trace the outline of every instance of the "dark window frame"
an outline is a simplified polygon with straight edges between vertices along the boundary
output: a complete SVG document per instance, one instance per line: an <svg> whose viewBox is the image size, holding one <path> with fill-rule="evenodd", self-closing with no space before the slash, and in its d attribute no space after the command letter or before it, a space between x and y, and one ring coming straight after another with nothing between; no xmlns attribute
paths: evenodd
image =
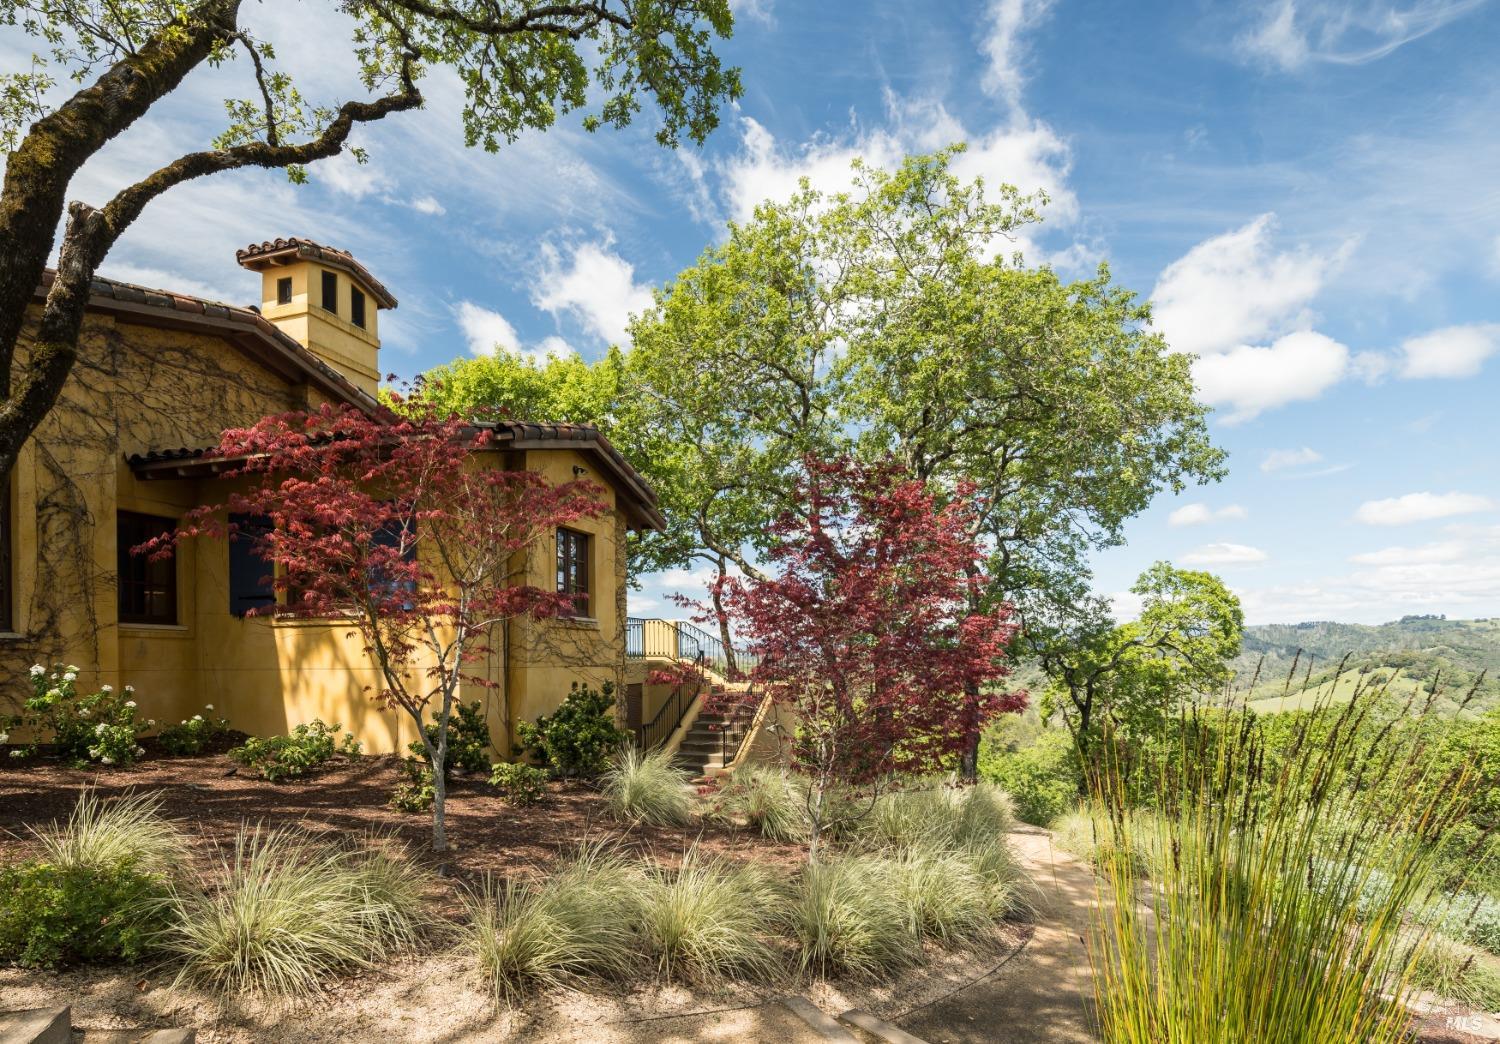
<svg viewBox="0 0 1500 1044"><path fill-rule="evenodd" d="M336 273L324 269L321 274L321 307L333 314L338 315L338 278Z"/></svg>
<svg viewBox="0 0 1500 1044"><path fill-rule="evenodd" d="M350 319L352 324L362 329L366 328L366 298L364 294L359 288L351 286L350 297L351 308Z"/></svg>
<svg viewBox="0 0 1500 1044"><path fill-rule="evenodd" d="M590 617L590 575L589 560L592 538L591 534L559 526L556 533L556 580L558 593L571 596L573 603L569 616Z"/></svg>
<svg viewBox="0 0 1500 1044"><path fill-rule="evenodd" d="M175 554L163 560L132 554L131 549L155 537L176 529L177 519L140 512L119 510L116 519L117 553L117 605L119 622L126 624L175 625L179 623L177 560Z"/></svg>
<svg viewBox="0 0 1500 1044"><path fill-rule="evenodd" d="M293 289L291 277L280 277L277 281L277 288L276 303L279 305L286 305L291 303L293 298Z"/></svg>
<svg viewBox="0 0 1500 1044"><path fill-rule="evenodd" d="M232 616L243 618L251 615L251 611L269 607L274 611L276 600L274 584L274 564L257 552L255 545L273 524L269 517L240 514L231 514L229 519L235 530L228 540L228 589L229 611Z"/></svg>
<svg viewBox="0 0 1500 1044"><path fill-rule="evenodd" d="M0 631L14 632L13 561L13 515L9 483L0 488Z"/></svg>

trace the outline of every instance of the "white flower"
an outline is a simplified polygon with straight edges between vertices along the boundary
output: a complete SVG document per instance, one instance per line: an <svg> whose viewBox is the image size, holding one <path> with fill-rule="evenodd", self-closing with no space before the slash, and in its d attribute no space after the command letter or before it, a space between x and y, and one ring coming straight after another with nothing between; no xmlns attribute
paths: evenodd
<svg viewBox="0 0 1500 1044"><path fill-rule="evenodd" d="M123 691L127 694L132 694L135 690L132 685L126 685Z"/></svg>
<svg viewBox="0 0 1500 1044"><path fill-rule="evenodd" d="M106 728L106 724L102 722L96 725L96 735L103 734Z"/></svg>
<svg viewBox="0 0 1500 1044"><path fill-rule="evenodd" d="M91 716L91 712L88 708L83 708L78 711L80 718L87 718Z"/></svg>
<svg viewBox="0 0 1500 1044"><path fill-rule="evenodd" d="M70 671L63 675L63 680L67 682L74 682L77 678L76 672Z"/></svg>
<svg viewBox="0 0 1500 1044"><path fill-rule="evenodd" d="M140 746L135 746L134 751L135 755L139 756L145 753L144 748Z"/></svg>
<svg viewBox="0 0 1500 1044"><path fill-rule="evenodd" d="M201 715L194 715L192 721L201 721L203 720Z"/></svg>
<svg viewBox="0 0 1500 1044"><path fill-rule="evenodd" d="M205 704L205 709L211 711L215 708L213 706L210 702L210 704Z"/></svg>
<svg viewBox="0 0 1500 1044"><path fill-rule="evenodd" d="M129 700L125 701L124 706L130 708L135 708L137 705L134 700Z"/></svg>
<svg viewBox="0 0 1500 1044"><path fill-rule="evenodd" d="M79 669L76 665L68 665L65 669L66 671L71 672L76 675Z"/></svg>
<svg viewBox="0 0 1500 1044"><path fill-rule="evenodd" d="M30 673L32 677L40 677L46 673L45 668L39 664L35 664L30 669Z"/></svg>
<svg viewBox="0 0 1500 1044"><path fill-rule="evenodd" d="M105 765L110 765L114 764L114 758L107 756L105 756L100 758L101 763Z"/></svg>
<svg viewBox="0 0 1500 1044"><path fill-rule="evenodd" d="M61 697L61 692L58 688L49 689L46 695L49 698L56 699Z"/></svg>
<svg viewBox="0 0 1500 1044"><path fill-rule="evenodd" d="M0 732L0 746L8 742L9 737L8 732Z"/></svg>
<svg viewBox="0 0 1500 1044"><path fill-rule="evenodd" d="M113 686L106 684L100 687L100 691L103 693L111 693L113 690Z"/></svg>

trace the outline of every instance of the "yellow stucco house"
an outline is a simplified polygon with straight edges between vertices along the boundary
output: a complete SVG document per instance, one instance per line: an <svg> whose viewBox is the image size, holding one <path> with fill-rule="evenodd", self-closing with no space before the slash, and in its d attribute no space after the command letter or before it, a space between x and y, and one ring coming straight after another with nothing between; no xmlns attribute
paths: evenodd
<svg viewBox="0 0 1500 1044"><path fill-rule="evenodd" d="M396 298L349 254L295 237L254 245L236 253L240 265L261 277L260 306L238 307L104 279L96 280L80 344L80 356L57 406L25 448L0 507L0 663L9 697L21 696L32 662L78 664L84 684L132 684L144 715L172 723L211 705L238 730L268 736L315 718L343 724L372 752L401 751L415 736L406 715L377 707L368 694L377 677L347 623L245 614L270 597L261 585L264 570L240 561L225 541L188 540L171 561L151 562L127 550L165 529L196 504L223 500L213 462L201 458L227 427L245 425L265 415L332 402L372 408L380 375L380 314L397 306ZM622 720L658 710L642 704L641 664L627 674L626 533L663 526L654 491L606 439L589 426L508 423L497 426L496 466L533 469L560 483L584 474L603 487L610 512L559 534L528 563L528 580L587 595L588 615L572 619L514 622L498 656L483 668L498 688L475 686L465 699L483 699L498 754L511 754L515 724L556 708L573 682L614 683L633 698L620 701Z"/></svg>

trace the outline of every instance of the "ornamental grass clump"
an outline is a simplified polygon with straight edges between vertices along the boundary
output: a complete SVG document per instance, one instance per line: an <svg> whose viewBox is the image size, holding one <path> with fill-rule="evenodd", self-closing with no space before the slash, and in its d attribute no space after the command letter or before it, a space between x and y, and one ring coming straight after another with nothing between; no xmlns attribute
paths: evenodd
<svg viewBox="0 0 1500 1044"><path fill-rule="evenodd" d="M1107 751L1092 788L1102 810L1109 843L1096 848L1101 894L1088 938L1102 1038L1122 1044L1224 1040L1295 1044L1353 1041L1393 1043L1409 1039L1408 1005L1420 970L1432 953L1429 925L1437 918L1436 863L1444 833L1462 818L1473 781L1464 769L1437 780L1420 744L1402 748L1387 744L1375 693L1334 711L1334 728L1313 735L1307 717L1279 749L1268 750L1262 726L1249 711L1193 711L1192 718L1217 717L1211 728L1185 720L1172 770L1162 772L1151 795L1162 814L1148 819L1126 815L1124 775ZM1142 903L1137 853L1144 849L1166 854L1151 870L1149 898Z"/></svg>
<svg viewBox="0 0 1500 1044"><path fill-rule="evenodd" d="M431 922L423 904L429 876L414 865L399 846L389 841L377 849L335 847L294 829L242 828L230 852L222 856L217 882L206 888L177 888L167 902L171 925L160 940L160 947L180 962L179 982L193 982L226 994L257 993L302 996L319 993L331 978L415 946Z"/></svg>
<svg viewBox="0 0 1500 1044"><path fill-rule="evenodd" d="M176 825L161 814L165 796L159 793L133 793L103 801L93 789L84 790L67 821L32 830L43 849L45 862L64 869L111 870L125 866L145 874L171 876L180 872L189 859L189 842Z"/></svg>
<svg viewBox="0 0 1500 1044"><path fill-rule="evenodd" d="M900 903L894 901L893 875L888 859L867 854L811 863L804 869L786 913L787 927L798 948L798 966L803 973L824 976L837 971L861 977L874 977L918 962L922 946L913 920Z"/></svg>
<svg viewBox="0 0 1500 1044"><path fill-rule="evenodd" d="M691 849L677 869L659 869L650 876L642 897L641 925L646 947L654 956L663 979L713 982L727 979L766 980L776 977L780 963L765 939L776 927L777 913L785 903L770 879L755 867L740 867L702 858Z"/></svg>
<svg viewBox="0 0 1500 1044"><path fill-rule="evenodd" d="M602 777L604 799L607 808L617 819L657 826L682 826L691 820L694 802L688 773L675 765L672 755L666 751L644 752L631 746L622 750Z"/></svg>
<svg viewBox="0 0 1500 1044"><path fill-rule="evenodd" d="M1001 839L1014 825L1014 816L1009 798L994 783L982 782L960 787L951 781L923 781L920 785L907 789L892 790L878 796L854 829L858 837L867 847L893 849L917 846L954 847L976 840Z"/></svg>
<svg viewBox="0 0 1500 1044"><path fill-rule="evenodd" d="M640 948L637 932L644 879L641 870L600 845L585 846L560 871L538 885L488 879L480 891L469 896L462 948L479 966L498 1003L515 1004L529 991L564 986L586 976L622 977L639 962Z"/></svg>
<svg viewBox="0 0 1500 1044"><path fill-rule="evenodd" d="M715 815L733 820L742 820L770 841L801 842L807 840L810 830L807 786L783 767L757 764L749 764L738 768L722 786L715 798Z"/></svg>

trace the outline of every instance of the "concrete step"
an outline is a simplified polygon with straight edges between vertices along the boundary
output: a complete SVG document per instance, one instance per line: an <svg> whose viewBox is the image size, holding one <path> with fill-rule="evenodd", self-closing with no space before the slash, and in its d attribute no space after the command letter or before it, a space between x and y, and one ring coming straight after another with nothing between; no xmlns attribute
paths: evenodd
<svg viewBox="0 0 1500 1044"><path fill-rule="evenodd" d="M167 1028L169 1029L100 1030L82 1031L78 1039L78 1044L195 1044L195 1030L189 1029Z"/></svg>
<svg viewBox="0 0 1500 1044"><path fill-rule="evenodd" d="M842 1044L859 1044L859 1039L831 1016L818 1007L807 997L799 995L790 995L779 999L775 1002L799 1018L820 1040Z"/></svg>
<svg viewBox="0 0 1500 1044"><path fill-rule="evenodd" d="M0 1013L0 1044L72 1044L71 1012L67 1005L53 1008L31 1009Z"/></svg>
<svg viewBox="0 0 1500 1044"><path fill-rule="evenodd" d="M927 1044L923 1040L868 1012L856 1008L848 1010L837 1016L838 1021L886 1044Z"/></svg>

